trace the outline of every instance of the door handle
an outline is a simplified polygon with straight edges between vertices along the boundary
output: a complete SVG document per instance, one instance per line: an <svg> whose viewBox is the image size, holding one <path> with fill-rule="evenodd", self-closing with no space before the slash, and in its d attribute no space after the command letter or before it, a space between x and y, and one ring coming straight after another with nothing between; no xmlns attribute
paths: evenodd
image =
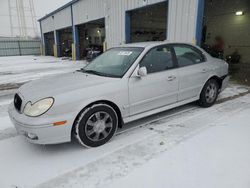
<svg viewBox="0 0 250 188"><path fill-rule="evenodd" d="M169 76L167 79L167 81L172 81L176 79L176 77L174 76Z"/></svg>

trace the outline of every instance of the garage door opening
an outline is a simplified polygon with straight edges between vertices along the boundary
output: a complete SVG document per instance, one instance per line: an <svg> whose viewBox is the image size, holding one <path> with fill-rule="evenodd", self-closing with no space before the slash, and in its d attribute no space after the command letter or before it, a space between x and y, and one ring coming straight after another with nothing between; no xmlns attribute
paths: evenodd
<svg viewBox="0 0 250 188"><path fill-rule="evenodd" d="M226 59L230 66L230 71L233 77L234 77L240 81L248 82L249 84L250 78L250 32L249 34L250 26L250 15L248 11L250 10L250 0L229 0L225 1L217 0L205 0L205 7L203 29L203 33L202 44L203 48L209 52L212 56L224 59Z"/></svg>
<svg viewBox="0 0 250 188"><path fill-rule="evenodd" d="M50 33L46 33L44 34L45 50L45 55L50 56L54 56L54 46L55 42L54 37L54 32L48 32Z"/></svg>
<svg viewBox="0 0 250 188"><path fill-rule="evenodd" d="M105 18L89 22L78 26L79 40L79 45L80 57L81 59L94 58L94 57L90 57L92 53L93 56L95 56L100 55L103 51L103 47L105 40L105 35L106 37L105 30Z"/></svg>
<svg viewBox="0 0 250 188"><path fill-rule="evenodd" d="M127 43L152 41L162 41L166 40L167 32L167 16L168 4L167 2L163 2L157 4L148 6L127 12L126 19L126 41Z"/></svg>
<svg viewBox="0 0 250 188"><path fill-rule="evenodd" d="M71 28L61 29L63 30L58 30L58 52L59 52L58 56L61 57L72 57L72 47L73 39L72 32L72 28L70 27Z"/></svg>

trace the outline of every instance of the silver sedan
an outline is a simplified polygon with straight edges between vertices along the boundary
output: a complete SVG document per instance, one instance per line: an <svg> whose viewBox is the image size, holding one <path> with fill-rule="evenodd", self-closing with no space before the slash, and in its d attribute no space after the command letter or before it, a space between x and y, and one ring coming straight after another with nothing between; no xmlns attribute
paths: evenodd
<svg viewBox="0 0 250 188"><path fill-rule="evenodd" d="M218 95L226 86L228 81L228 65L225 61L213 58L203 50L198 47L188 44L180 43L158 42L129 44L119 47L110 49L83 68L75 72L31 82L22 86L15 95L14 101L9 107L9 115L19 134L24 135L30 142L40 144L51 144L69 142L72 138L76 138L81 144L87 147L96 147L104 144L110 140L114 135L118 128L129 122L160 112L195 101L199 101L199 104L204 107L210 107L215 103Z"/></svg>

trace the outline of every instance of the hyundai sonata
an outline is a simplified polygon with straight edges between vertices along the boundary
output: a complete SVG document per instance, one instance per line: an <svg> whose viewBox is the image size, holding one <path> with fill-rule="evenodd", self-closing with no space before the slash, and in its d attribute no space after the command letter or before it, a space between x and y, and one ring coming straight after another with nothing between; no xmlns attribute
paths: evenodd
<svg viewBox="0 0 250 188"><path fill-rule="evenodd" d="M80 70L54 77L46 78L28 83L22 86L15 95L14 101L9 107L9 115L16 128L18 133L24 135L30 142L40 144L51 144L69 142L74 136L83 145L89 147L96 147L104 144L112 138L118 129L126 123L188 103L198 101L201 106L206 107L212 106L216 101L218 94L226 87L228 80L228 65L225 61L213 58L203 50L198 47L188 44L180 43L158 42L148 42L144 43L129 44L119 47L110 49L97 58L85 67Z"/></svg>

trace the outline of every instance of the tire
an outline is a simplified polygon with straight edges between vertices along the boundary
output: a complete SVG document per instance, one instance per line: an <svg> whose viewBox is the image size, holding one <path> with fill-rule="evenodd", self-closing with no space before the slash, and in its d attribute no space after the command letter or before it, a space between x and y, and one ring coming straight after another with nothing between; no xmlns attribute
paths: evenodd
<svg viewBox="0 0 250 188"><path fill-rule="evenodd" d="M76 121L75 128L75 136L79 143L84 146L89 148L96 147L103 145L109 141L110 141L116 132L118 127L118 117L116 112L111 106L104 104L96 104L82 111L78 117Z"/></svg>
<svg viewBox="0 0 250 188"><path fill-rule="evenodd" d="M216 102L219 92L219 86L218 82L214 79L211 79L208 81L207 82L203 88L201 93L200 96L199 102L200 106L205 107L211 107Z"/></svg>

